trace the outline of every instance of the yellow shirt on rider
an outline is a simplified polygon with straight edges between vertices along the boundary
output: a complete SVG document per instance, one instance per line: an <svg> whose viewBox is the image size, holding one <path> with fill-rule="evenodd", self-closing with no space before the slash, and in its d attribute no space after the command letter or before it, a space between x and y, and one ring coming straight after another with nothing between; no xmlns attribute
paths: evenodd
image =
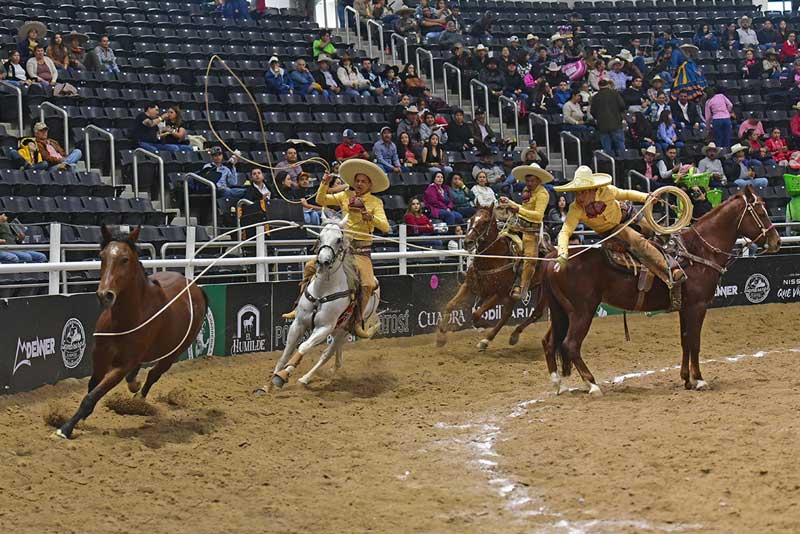
<svg viewBox="0 0 800 534"><path fill-rule="evenodd" d="M527 202L519 204L510 200L509 204L519 207L518 216L531 223L541 223L544 217L549 201L549 193L547 189L540 184L533 192Z"/></svg>
<svg viewBox="0 0 800 534"><path fill-rule="evenodd" d="M365 208L374 218L370 221L365 221L362 217L361 210L350 211L350 198L357 196L353 190L342 191L334 194L328 194L328 184L321 184L317 192L316 201L320 206L338 206L344 214L348 214L346 229L352 232L361 232L350 234L353 240L372 242L372 233L375 228L387 234L390 230L389 223L384 211L383 203L380 199L369 193L360 197L364 204Z"/></svg>
<svg viewBox="0 0 800 534"><path fill-rule="evenodd" d="M595 202L602 202L606 204L605 210L600 214L594 217L588 217L583 207L576 202L571 203L566 219L558 236L558 255L568 256L568 246L569 240L576 227L582 222L597 233L605 233L615 228L621 222L622 214L619 201L629 201L637 203L645 203L649 195L638 191L621 189L609 185L597 189Z"/></svg>

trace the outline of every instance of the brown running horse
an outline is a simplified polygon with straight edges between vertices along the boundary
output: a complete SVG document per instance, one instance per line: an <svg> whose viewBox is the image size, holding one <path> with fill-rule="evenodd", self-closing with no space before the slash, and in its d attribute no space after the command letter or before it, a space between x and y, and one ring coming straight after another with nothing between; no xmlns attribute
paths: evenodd
<svg viewBox="0 0 800 534"><path fill-rule="evenodd" d="M767 245L767 252L778 252L780 245L780 237L770 220L762 199L748 185L744 190L731 197L680 233L687 251L688 264L684 267L688 278L683 286L682 306L679 312L683 357L680 375L687 389L703 390L708 387L700 372L699 359L702 327L708 305L713 299L717 284L725 268L734 257L731 253L737 238L744 237L759 245ZM602 302L624 310L633 310L638 295L637 277L618 271L607 263L602 250L592 249L569 260L565 269L556 270L554 262L547 262L543 270L543 296L549 305L551 316L551 326L543 341L548 369L557 393L565 392L556 364L556 352L560 354L563 376L569 376L573 362L592 395L602 395L601 391L581 356L581 345L588 332L598 305ZM642 311L668 310L670 301L668 287L657 278L645 298Z"/></svg>
<svg viewBox="0 0 800 534"><path fill-rule="evenodd" d="M477 210L470 220L470 229L465 238L465 249L476 251L476 255L466 274L466 279L460 286L456 294L447 304L438 326L437 345L442 346L446 344L450 317L452 312L470 296L478 296L480 300L479 307L472 313L473 325L477 328L485 327L489 325L482 317L483 313L498 303L503 306L503 311L500 319L488 335L478 343L479 350L485 350L510 317L514 309L514 301L510 294L516 277L514 269L515 262L509 240L500 236L493 207L477 206ZM481 255L498 256L505 256L511 259L485 257ZM515 332L516 336L512 335L511 343L515 344L519 334ZM536 288L536 284L532 284L532 293Z"/></svg>
<svg viewBox="0 0 800 534"><path fill-rule="evenodd" d="M172 300L190 282L182 275L171 272L159 272L148 277L139 259L136 244L140 229L136 228L129 235L113 236L104 225L102 229L101 272L97 295L103 310L95 325L95 333L117 333L133 331L122 335L108 336L97 336L93 356L93 373L88 386L88 391L74 416L56 432L58 436L69 439L77 423L91 414L98 401L126 376L130 392L139 392L140 384L136 378L142 364L158 360L148 374L140 395L146 397L151 387L191 344L202 326L207 310L207 299L202 289L194 285L145 326L138 328L150 319Z"/></svg>

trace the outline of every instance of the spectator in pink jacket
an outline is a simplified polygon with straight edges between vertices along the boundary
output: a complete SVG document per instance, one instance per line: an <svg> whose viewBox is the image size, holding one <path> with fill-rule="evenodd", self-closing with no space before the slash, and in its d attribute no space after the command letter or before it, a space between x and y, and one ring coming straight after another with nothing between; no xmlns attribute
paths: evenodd
<svg viewBox="0 0 800 534"><path fill-rule="evenodd" d="M733 104L726 96L723 87L717 87L714 92L713 96L708 99L705 105L705 114L706 124L712 126L716 146L731 146L733 132L732 117Z"/></svg>
<svg viewBox="0 0 800 534"><path fill-rule="evenodd" d="M436 172L432 182L427 188L424 193L424 199L426 206L430 209L432 217L439 219L446 223L449 227L463 224L463 216L458 212L454 210L454 205L450 193L449 188L444 182L444 174L441 172Z"/></svg>

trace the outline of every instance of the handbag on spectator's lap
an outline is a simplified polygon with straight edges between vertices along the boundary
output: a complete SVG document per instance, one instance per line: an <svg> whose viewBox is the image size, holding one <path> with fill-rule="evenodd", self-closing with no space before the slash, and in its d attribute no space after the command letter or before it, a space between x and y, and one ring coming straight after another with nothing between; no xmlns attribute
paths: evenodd
<svg viewBox="0 0 800 534"><path fill-rule="evenodd" d="M14 234L17 242L21 243L24 239L24 225L17 219L19 218L15 218L9 222L10 228Z"/></svg>

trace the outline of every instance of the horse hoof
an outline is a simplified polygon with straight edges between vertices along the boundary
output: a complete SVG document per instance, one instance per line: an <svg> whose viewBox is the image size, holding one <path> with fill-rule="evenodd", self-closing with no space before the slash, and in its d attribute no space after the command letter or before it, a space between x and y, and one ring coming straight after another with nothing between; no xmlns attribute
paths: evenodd
<svg viewBox="0 0 800 534"><path fill-rule="evenodd" d="M482 339L477 345L478 350L481 351L485 351L488 347L490 342L486 339Z"/></svg>
<svg viewBox="0 0 800 534"><path fill-rule="evenodd" d="M595 384L590 384L588 394L592 396L598 397L603 396L602 390Z"/></svg>
<svg viewBox="0 0 800 534"><path fill-rule="evenodd" d="M569 392L570 390L568 386L562 383L559 383L556 389L556 395L560 395Z"/></svg>
<svg viewBox="0 0 800 534"><path fill-rule="evenodd" d="M266 395L268 392L268 387L266 386L262 388L258 388L253 391L253 394L257 396Z"/></svg>
<svg viewBox="0 0 800 534"><path fill-rule="evenodd" d="M303 377L299 379L298 378L298 383L303 384L301 385L307 386L310 380L310 378Z"/></svg>
<svg viewBox="0 0 800 534"><path fill-rule="evenodd" d="M702 380L698 380L693 388L698 391L706 391L710 389L710 387L706 381Z"/></svg>
<svg viewBox="0 0 800 534"><path fill-rule="evenodd" d="M441 347L445 346L447 342L447 338L446 333L442 332L437 333L436 344L437 347Z"/></svg>
<svg viewBox="0 0 800 534"><path fill-rule="evenodd" d="M64 439L68 440L72 438L70 437L72 436L64 434L61 429L57 429L54 434L58 437Z"/></svg>
<svg viewBox="0 0 800 534"><path fill-rule="evenodd" d="M141 387L141 382L139 381L135 381L133 382L129 382L128 384L128 388L131 393L138 393Z"/></svg>
<svg viewBox="0 0 800 534"><path fill-rule="evenodd" d="M517 344L519 341L519 337L520 337L519 333L514 332L510 337L509 341L509 345L513 346Z"/></svg>
<svg viewBox="0 0 800 534"><path fill-rule="evenodd" d="M274 375L271 381L272 385L273 385L278 388L282 388L286 383L286 381L278 375Z"/></svg>

